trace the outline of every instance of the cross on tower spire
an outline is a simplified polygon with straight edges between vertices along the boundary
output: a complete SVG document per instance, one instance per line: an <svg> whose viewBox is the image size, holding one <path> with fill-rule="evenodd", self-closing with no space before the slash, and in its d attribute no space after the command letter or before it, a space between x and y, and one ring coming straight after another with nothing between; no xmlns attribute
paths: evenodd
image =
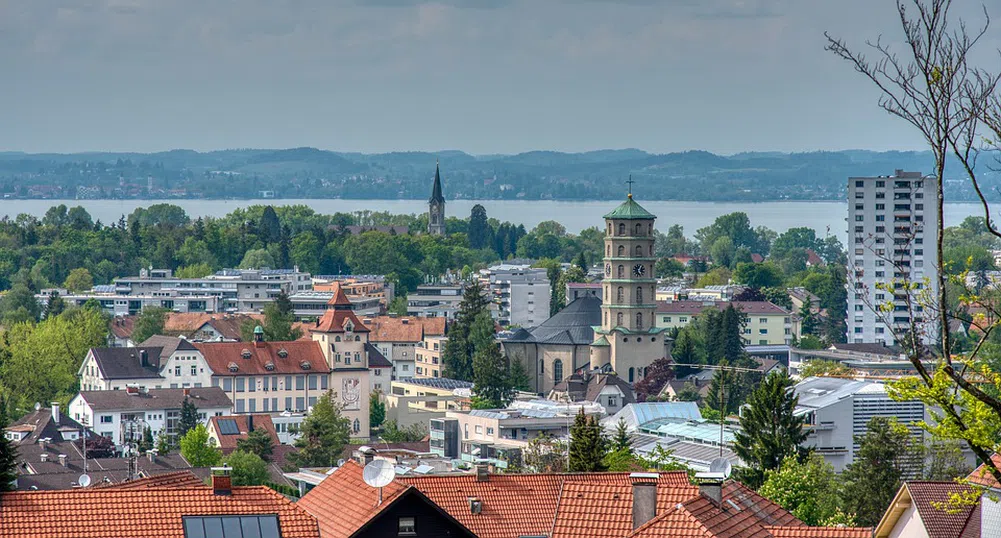
<svg viewBox="0 0 1001 538"><path fill-rule="evenodd" d="M631 173L626 183L628 184L628 197L632 199L632 185L635 181L631 179Z"/></svg>

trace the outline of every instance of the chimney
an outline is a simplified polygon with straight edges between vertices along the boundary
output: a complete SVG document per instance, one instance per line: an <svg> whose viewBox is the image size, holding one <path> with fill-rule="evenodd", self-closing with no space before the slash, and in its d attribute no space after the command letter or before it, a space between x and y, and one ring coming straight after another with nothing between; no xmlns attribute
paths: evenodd
<svg viewBox="0 0 1001 538"><path fill-rule="evenodd" d="M185 398L188 398L190 395L190 388L184 388L183 390L183 394Z"/></svg>
<svg viewBox="0 0 1001 538"><path fill-rule="evenodd" d="M250 414L248 415L247 416L247 430L248 434L254 431L253 416L254 415Z"/></svg>
<svg viewBox="0 0 1001 538"><path fill-rule="evenodd" d="M152 449L148 451L147 452L147 456L150 463L156 463L157 449Z"/></svg>
<svg viewBox="0 0 1001 538"><path fill-rule="evenodd" d="M148 367L149 365L148 354L146 349L140 349L139 352L140 363L143 368Z"/></svg>
<svg viewBox="0 0 1001 538"><path fill-rule="evenodd" d="M722 481L713 480L711 481L701 481L699 484L699 494L708 499L717 507L721 507L722 503Z"/></svg>
<svg viewBox="0 0 1001 538"><path fill-rule="evenodd" d="M475 466L476 482L484 482L489 481L489 470L488 465L484 464L478 464Z"/></svg>
<svg viewBox="0 0 1001 538"><path fill-rule="evenodd" d="M41 451L45 451L46 450L47 438L40 438L38 441L39 446ZM42 456L44 457L48 457L43 453ZM45 459L42 460L45 461Z"/></svg>
<svg viewBox="0 0 1001 538"><path fill-rule="evenodd" d="M361 446L358 450L358 460L361 465L364 466L373 461L376 451L372 448L368 446Z"/></svg>
<svg viewBox="0 0 1001 538"><path fill-rule="evenodd" d="M44 452L40 454L40 461L43 462L43 463L48 461L48 454ZM44 444L43 447L44 449Z"/></svg>
<svg viewBox="0 0 1001 538"><path fill-rule="evenodd" d="M57 426L60 422L60 406L59 402L51 402L51 416L53 421Z"/></svg>
<svg viewBox="0 0 1001 538"><path fill-rule="evenodd" d="M230 474L231 468L229 467L213 467L211 470L211 474L213 493L216 495L231 495L232 491L231 478Z"/></svg>
<svg viewBox="0 0 1001 538"><path fill-rule="evenodd" d="M659 476L657 473L630 473L630 478L632 485L633 500L632 503L632 528L635 529L656 517L657 491L657 483Z"/></svg>
<svg viewBox="0 0 1001 538"><path fill-rule="evenodd" d="M64 467L68 466L67 465L67 456L64 454L59 454L58 457L59 464Z"/></svg>

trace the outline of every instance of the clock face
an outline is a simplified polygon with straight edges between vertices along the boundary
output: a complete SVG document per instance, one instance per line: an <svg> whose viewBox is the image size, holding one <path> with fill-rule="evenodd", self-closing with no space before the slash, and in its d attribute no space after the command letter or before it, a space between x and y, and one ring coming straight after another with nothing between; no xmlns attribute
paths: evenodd
<svg viewBox="0 0 1001 538"><path fill-rule="evenodd" d="M605 266L605 270L606 276L610 276L611 274L611 266L610 264L606 264Z"/></svg>
<svg viewBox="0 0 1001 538"><path fill-rule="evenodd" d="M633 269L633 273L637 276L642 276L644 275L646 270L644 265L640 264L636 264Z"/></svg>

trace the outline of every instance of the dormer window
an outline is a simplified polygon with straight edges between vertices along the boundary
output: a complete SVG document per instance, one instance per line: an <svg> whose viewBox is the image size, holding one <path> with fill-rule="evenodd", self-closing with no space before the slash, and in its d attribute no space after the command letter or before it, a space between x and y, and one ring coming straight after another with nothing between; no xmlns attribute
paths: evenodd
<svg viewBox="0 0 1001 538"><path fill-rule="evenodd" d="M345 322L344 327L345 331L350 332L354 331L353 330L353 323L349 320Z"/></svg>
<svg viewBox="0 0 1001 538"><path fill-rule="evenodd" d="M271 371L275 370L275 365L272 361L268 361L264 366L267 371Z"/></svg>
<svg viewBox="0 0 1001 538"><path fill-rule="evenodd" d="M278 350L277 355L281 358L287 358L288 354L288 351L284 348L282 348Z"/></svg>
<svg viewBox="0 0 1001 538"><path fill-rule="evenodd" d="M228 366L229 371L232 372L237 372L239 369L238 365L234 362L230 362Z"/></svg>
<svg viewBox="0 0 1001 538"><path fill-rule="evenodd" d="M248 349L244 348L241 353L241 357L244 359L250 359L252 355L251 351Z"/></svg>
<svg viewBox="0 0 1001 538"><path fill-rule="evenodd" d="M307 361L302 361L300 364L301 369L304 370L310 370L311 368L311 364Z"/></svg>

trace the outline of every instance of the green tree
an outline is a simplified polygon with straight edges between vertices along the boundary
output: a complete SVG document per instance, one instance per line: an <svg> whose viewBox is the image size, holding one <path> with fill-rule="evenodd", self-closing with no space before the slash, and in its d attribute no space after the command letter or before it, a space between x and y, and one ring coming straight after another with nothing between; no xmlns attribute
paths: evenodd
<svg viewBox="0 0 1001 538"><path fill-rule="evenodd" d="M736 283L744 284L754 288L762 288L773 287L781 285L784 279L781 269L769 262L763 263L738 263L732 277Z"/></svg>
<svg viewBox="0 0 1001 538"><path fill-rule="evenodd" d="M786 457L777 469L766 471L764 482L757 492L780 505L806 524L812 526L827 525L841 517L842 488L833 467L817 454L811 454L803 463L795 456Z"/></svg>
<svg viewBox="0 0 1001 538"><path fill-rule="evenodd" d="M568 283L582 283L586 281L586 277L585 272L575 265L572 265L568 270L562 271L558 279L555 291L557 294L556 303L557 301L557 308L561 310L567 303L567 297L566 292Z"/></svg>
<svg viewBox="0 0 1001 538"><path fill-rule="evenodd" d="M908 428L895 420L884 417L873 417L867 425L866 434L855 437L855 442L859 445L854 462L848 465L842 477L846 484L845 498L848 511L855 513L858 524L862 526L873 526L878 523L907 475L920 465L920 457L914 448L912 435Z"/></svg>
<svg viewBox="0 0 1001 538"><path fill-rule="evenodd" d="M15 319L21 321L36 321L41 313L41 307L32 290L23 283L17 283L0 298L0 318L2 318L4 325L9 327L14 324L10 320Z"/></svg>
<svg viewBox="0 0 1001 538"><path fill-rule="evenodd" d="M255 428L253 431L249 432L245 438L238 439L236 445L237 450L256 455L261 459L269 462L273 453L274 445L273 440L269 432L262 428Z"/></svg>
<svg viewBox="0 0 1001 538"><path fill-rule="evenodd" d="M240 268L252 269L271 268L275 268L275 261L274 259L267 249L254 249L247 251L239 265Z"/></svg>
<svg viewBox="0 0 1001 538"><path fill-rule="evenodd" d="M231 467L231 478L233 486L255 486L262 485L270 480L270 475L268 471L268 463L261 457L255 453L238 449L223 459L223 463L227 466Z"/></svg>
<svg viewBox="0 0 1001 538"><path fill-rule="evenodd" d="M729 284L732 275L730 270L725 267L715 267L700 277L697 283L697 287L703 287L715 285L724 285Z"/></svg>
<svg viewBox="0 0 1001 538"><path fill-rule="evenodd" d="M741 431L736 434L734 452L748 465L747 483L755 488L763 482L765 472L777 469L785 458L797 455L801 444L806 440L807 434L803 429L804 418L794 414L798 398L792 390L793 382L785 373L775 373L767 376L755 391L751 394L740 418Z"/></svg>
<svg viewBox="0 0 1001 538"><path fill-rule="evenodd" d="M17 472L18 450L12 441L8 440L5 436L0 436L0 492L14 490L14 484L17 477ZM0 392L0 432L9 425L9 407L7 399Z"/></svg>
<svg viewBox="0 0 1001 538"><path fill-rule="evenodd" d="M657 278L679 278L683 276L686 267L680 262L672 258L664 257L658 259L655 265L654 271Z"/></svg>
<svg viewBox="0 0 1001 538"><path fill-rule="evenodd" d="M93 278L89 270L85 268L74 268L68 275L64 283L64 287L73 292L80 292L92 290L94 283Z"/></svg>
<svg viewBox="0 0 1001 538"><path fill-rule="evenodd" d="M198 409L189 398L185 398L182 404L179 421L177 427L178 435L183 437L186 433L197 426L201 422L198 415Z"/></svg>
<svg viewBox="0 0 1001 538"><path fill-rule="evenodd" d="M631 453L632 449L626 423L621 417L617 424L615 433L611 440L611 451L627 451Z"/></svg>
<svg viewBox="0 0 1001 538"><path fill-rule="evenodd" d="M501 353L498 344L492 344L477 350L473 358L474 381L473 394L473 408L478 409L493 409L504 408L514 396L514 390L508 370L507 360Z"/></svg>
<svg viewBox="0 0 1001 538"><path fill-rule="evenodd" d="M489 225L486 210L481 204L475 204L471 211L467 236L471 249L481 249L487 247L492 241L492 230Z"/></svg>
<svg viewBox="0 0 1001 538"><path fill-rule="evenodd" d="M297 453L290 454L289 459L294 465L301 467L330 467L335 466L344 447L349 441L351 428L349 419L343 416L339 407L333 403L332 391L327 391L320 398L304 421L302 426L300 438L296 440L295 446L299 449Z"/></svg>
<svg viewBox="0 0 1001 538"><path fill-rule="evenodd" d="M266 305L263 311L264 315L264 321L263 326L265 341L293 341L299 339L302 335L301 329L294 327L295 317L292 304L287 294L283 289L273 302Z"/></svg>
<svg viewBox="0 0 1001 538"><path fill-rule="evenodd" d="M603 430L594 416L586 416L582 407L570 429L569 460L568 472L602 472L607 470L604 464L604 458L608 450L608 441Z"/></svg>
<svg viewBox="0 0 1001 538"><path fill-rule="evenodd" d="M523 363L517 360L510 361L509 376L509 385L516 391L530 391L531 387L531 380Z"/></svg>
<svg viewBox="0 0 1001 538"><path fill-rule="evenodd" d="M473 357L476 351L484 346L493 344L494 326L487 309L488 303L482 287L478 281L473 281L464 291L456 317L448 331L448 339L442 352L443 376L448 378L464 380L473 380Z"/></svg>
<svg viewBox="0 0 1001 538"><path fill-rule="evenodd" d="M529 441L523 452L523 463L528 471L539 473L558 473L567 472L568 447L565 441L558 439L547 433L543 433Z"/></svg>
<svg viewBox="0 0 1001 538"><path fill-rule="evenodd" d="M812 309L809 301L804 301L798 312L801 322L801 333L804 335L813 335L815 336L819 334L820 324L819 319Z"/></svg>
<svg viewBox="0 0 1001 538"><path fill-rule="evenodd" d="M45 309L45 318L57 316L63 312L66 308L66 303L56 290L52 290L49 296Z"/></svg>
<svg viewBox="0 0 1001 538"><path fill-rule="evenodd" d="M196 427L191 429L181 437L180 442L181 454L188 463L194 467L210 467L217 466L222 458L220 450L211 443L205 425L199 424Z"/></svg>
<svg viewBox="0 0 1001 538"><path fill-rule="evenodd" d="M281 237L281 223L273 207L269 205L264 207L257 227L261 237L266 243L277 243Z"/></svg>
<svg viewBox="0 0 1001 538"><path fill-rule="evenodd" d="M820 359L813 359L805 362L800 369L799 375L803 378L812 377L837 376L855 376L857 372L853 369L835 361Z"/></svg>
<svg viewBox="0 0 1001 538"><path fill-rule="evenodd" d="M408 312L408 305L406 297L400 296L396 296L390 304L387 309L389 313L397 316L402 317L406 316Z"/></svg>
<svg viewBox="0 0 1001 538"><path fill-rule="evenodd" d="M197 263L181 267L180 267L174 272L174 276L178 278L201 278L213 274L214 271L211 265L207 263Z"/></svg>
<svg viewBox="0 0 1001 538"><path fill-rule="evenodd" d="M395 420L390 420L384 423L383 433L379 436L384 442L391 443L418 442L422 440L427 434L427 428L426 423L414 423L409 426L401 428Z"/></svg>
<svg viewBox="0 0 1001 538"><path fill-rule="evenodd" d="M152 336L163 333L166 320L168 313L168 309L157 307L146 307L135 319L132 336L132 340L138 344L143 342Z"/></svg>
<svg viewBox="0 0 1001 538"><path fill-rule="evenodd" d="M138 446L138 450L142 453L146 453L154 448L154 440L152 432L149 426L145 426L143 430L143 435L141 440Z"/></svg>
<svg viewBox="0 0 1001 538"><path fill-rule="evenodd" d="M377 428L382 425L386 417L386 408L385 404L382 400L380 391L373 391L370 396L369 402L370 412L370 424L372 428Z"/></svg>

